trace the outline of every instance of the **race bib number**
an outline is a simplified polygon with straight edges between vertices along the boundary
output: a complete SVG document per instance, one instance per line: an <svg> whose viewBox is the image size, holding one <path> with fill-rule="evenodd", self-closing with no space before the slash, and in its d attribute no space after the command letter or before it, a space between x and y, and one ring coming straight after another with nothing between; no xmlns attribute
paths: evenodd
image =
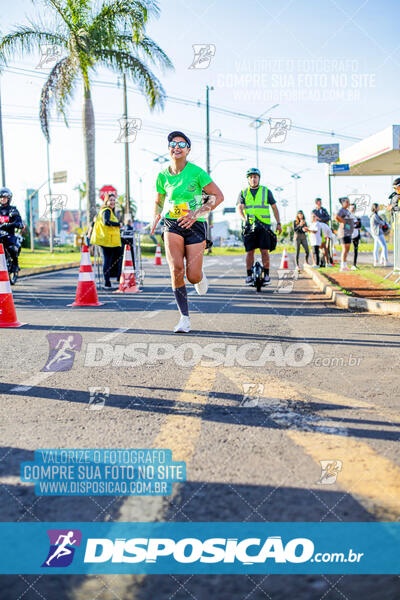
<svg viewBox="0 0 400 600"><path fill-rule="evenodd" d="M172 218L178 218L183 216L187 214L190 210L188 204L189 203L183 203L181 204L172 206L169 210L169 217Z"/></svg>
<svg viewBox="0 0 400 600"><path fill-rule="evenodd" d="M9 221L9 216L0 216L0 224L3 223L8 223Z"/></svg>

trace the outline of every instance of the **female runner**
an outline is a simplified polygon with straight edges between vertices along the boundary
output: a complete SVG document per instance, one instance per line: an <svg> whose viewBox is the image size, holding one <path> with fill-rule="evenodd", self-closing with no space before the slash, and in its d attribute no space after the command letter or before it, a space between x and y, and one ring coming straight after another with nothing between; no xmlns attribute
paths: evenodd
<svg viewBox="0 0 400 600"><path fill-rule="evenodd" d="M173 131L168 136L168 144L171 163L166 169L159 173L156 184L157 195L154 210L154 219L151 231L152 235L161 217L166 197L168 202L168 210L164 219L164 239L167 260L170 268L172 284L176 302L181 316L180 321L174 329L174 333L191 331L185 282L185 266L184 259L186 259L186 276L189 282L194 284L198 294L202 295L207 292L208 282L203 270L203 257L206 241L207 225L206 220L209 212L217 207L224 199L221 191L204 170L187 160L191 147L190 138L180 131ZM207 203L202 204L202 190L208 195Z"/></svg>

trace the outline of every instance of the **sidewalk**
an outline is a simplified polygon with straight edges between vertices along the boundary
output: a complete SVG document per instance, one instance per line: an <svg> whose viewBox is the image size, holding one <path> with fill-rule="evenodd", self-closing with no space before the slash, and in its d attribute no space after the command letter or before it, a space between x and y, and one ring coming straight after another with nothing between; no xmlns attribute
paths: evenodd
<svg viewBox="0 0 400 600"><path fill-rule="evenodd" d="M312 269L309 265L304 265L304 272L313 279L319 288L326 296L334 301L337 306L351 310L372 312L378 314L400 315L400 285L394 283L397 277L393 276L389 279L383 279L392 269L388 267L376 268L369 265L362 265L358 271L339 272L339 267L318 269Z"/></svg>

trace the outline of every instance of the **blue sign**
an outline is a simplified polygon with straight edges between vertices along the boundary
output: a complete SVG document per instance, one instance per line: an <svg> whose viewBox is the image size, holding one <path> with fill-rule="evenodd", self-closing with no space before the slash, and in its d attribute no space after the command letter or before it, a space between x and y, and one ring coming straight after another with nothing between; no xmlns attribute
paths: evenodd
<svg viewBox="0 0 400 600"><path fill-rule="evenodd" d="M130 573L161 574L312 574L400 574L399 552L400 548L400 523L338 522L158 522L154 523L112 522L15 522L2 522L0 526L0 574L126 574Z"/></svg>
<svg viewBox="0 0 400 600"><path fill-rule="evenodd" d="M350 170L350 168L349 164L333 164L332 167L332 171L333 175L335 173L345 172Z"/></svg>

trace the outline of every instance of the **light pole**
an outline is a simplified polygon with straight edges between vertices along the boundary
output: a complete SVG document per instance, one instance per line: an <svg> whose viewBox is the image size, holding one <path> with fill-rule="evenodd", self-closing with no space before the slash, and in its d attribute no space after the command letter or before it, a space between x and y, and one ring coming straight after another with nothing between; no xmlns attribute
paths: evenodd
<svg viewBox="0 0 400 600"><path fill-rule="evenodd" d="M293 178L295 182L295 202L296 214L297 216L298 206L298 180L302 178L301 177L298 173L293 173L291 176L291 178Z"/></svg>
<svg viewBox="0 0 400 600"><path fill-rule="evenodd" d="M4 188L5 184L5 169L4 148L4 142L2 124L2 118L1 97L1 89L0 92L0 151L1 173L2 185Z"/></svg>
<svg viewBox="0 0 400 600"><path fill-rule="evenodd" d="M51 188L50 168L49 147L49 143L47 140L47 159L48 181L48 191L49 197L50 219L50 253L53 253L53 206Z"/></svg>
<svg viewBox="0 0 400 600"><path fill-rule="evenodd" d="M261 115L250 122L249 126L254 128L256 132L256 167L258 168L259 164L258 157L258 130L266 121L262 120L262 117L270 111L278 107L279 105L280 104L275 104L261 114Z"/></svg>
<svg viewBox="0 0 400 600"><path fill-rule="evenodd" d="M209 91L215 89L207 85L206 88L206 170L209 175L211 173L210 162L210 121L209 98ZM211 242L212 238L212 225L213 221L212 216L212 211L210 211L208 215L207 221L208 225L208 238ZM208 250L208 254L211 254L211 246Z"/></svg>
<svg viewBox="0 0 400 600"><path fill-rule="evenodd" d="M129 163L129 159L128 124L128 118L127 95L126 75L124 72L123 77L123 104L125 124L125 190L125 205L124 209L125 217L125 222L127 222L128 217L130 214L130 178Z"/></svg>

